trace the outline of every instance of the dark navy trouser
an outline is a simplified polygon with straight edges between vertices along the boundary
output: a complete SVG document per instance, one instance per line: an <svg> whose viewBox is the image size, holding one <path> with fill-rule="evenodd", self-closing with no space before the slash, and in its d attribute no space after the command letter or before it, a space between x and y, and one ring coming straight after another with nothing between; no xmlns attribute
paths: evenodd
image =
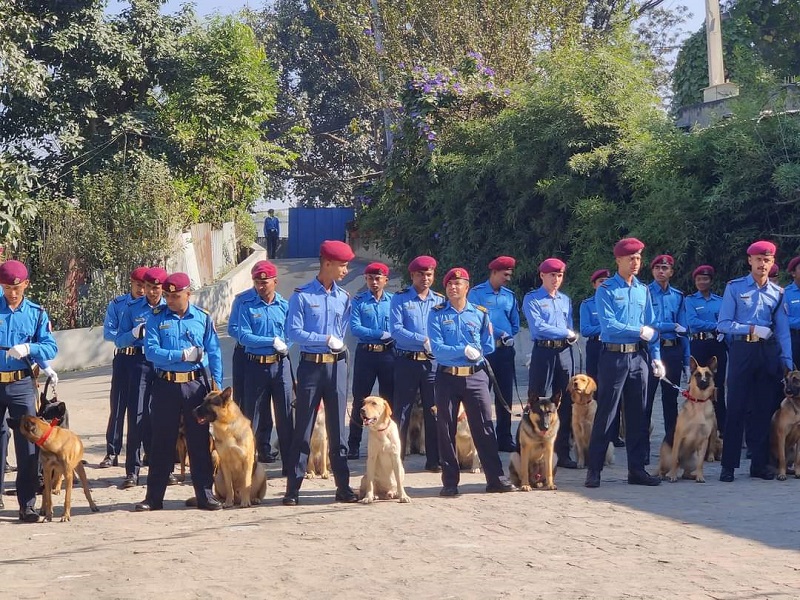
<svg viewBox="0 0 800 600"><path fill-rule="evenodd" d="M422 402L424 417L426 460L425 468L428 469L440 466L436 419L432 410L435 404L435 394L434 389L436 374L436 362L431 360L419 361L401 356L397 358L395 364L394 405L393 418L399 424L403 457L406 451L405 445L412 406L419 390Z"/></svg>
<svg viewBox="0 0 800 600"><path fill-rule="evenodd" d="M125 419L125 413L127 406L127 400L125 396L127 392L128 373L124 370L124 363L126 356L121 354L116 354L112 361L112 369L110 399L110 411L106 434L106 454L116 456L121 453L123 438L123 431Z"/></svg>
<svg viewBox="0 0 800 600"><path fill-rule="evenodd" d="M597 384L598 380L599 357L602 347L602 343L597 336L591 336L586 343L586 374L592 378ZM620 403L612 426L612 441L619 438L620 425L622 408L622 403Z"/></svg>
<svg viewBox="0 0 800 600"><path fill-rule="evenodd" d="M370 352L363 345L359 344L355 353L352 390L353 402L349 427L349 436L348 445L351 449L360 447L363 429L361 422L360 413L364 398L371 394L376 379L379 385L379 395L386 400L393 409L394 381L394 370L395 358L393 349L389 349L382 352Z"/></svg>
<svg viewBox="0 0 800 600"><path fill-rule="evenodd" d="M289 358L285 357L274 363L262 364L248 359L245 363L245 399L242 405L242 411L251 421L256 440L256 446L259 456L264 457L271 451L270 442L272 427L272 408L274 408L281 457L285 468L294 430L291 410L292 394L292 383ZM268 427L263 427L263 421L268 419Z"/></svg>
<svg viewBox="0 0 800 600"><path fill-rule="evenodd" d="M124 395L126 401L127 423L127 431L125 464L126 474L138 477L142 465L141 456L141 448L149 456L151 449L151 441L152 437L150 417L150 411L153 371L152 363L146 360L143 354L128 356L120 356L123 370L128 374L127 389Z"/></svg>
<svg viewBox="0 0 800 600"><path fill-rule="evenodd" d="M26 506L34 507L37 489L39 484L38 475L38 454L35 444L27 440L18 429L14 429L13 433L15 445L15 453L17 465L16 486L16 493L20 509L24 510ZM36 411L34 394L30 377L26 377L19 381L0 385L0 418L4 423L7 416L18 421L25 415L35 415ZM6 467L4 462L2 468Z"/></svg>
<svg viewBox="0 0 800 600"><path fill-rule="evenodd" d="M493 371L498 384L499 390L509 407L513 408L513 393L515 377L515 351L514 347L499 346L493 352L486 357ZM496 422L496 435L499 447L504 448L510 448L515 443L511 433L511 415L501 402L495 389L494 399Z"/></svg>

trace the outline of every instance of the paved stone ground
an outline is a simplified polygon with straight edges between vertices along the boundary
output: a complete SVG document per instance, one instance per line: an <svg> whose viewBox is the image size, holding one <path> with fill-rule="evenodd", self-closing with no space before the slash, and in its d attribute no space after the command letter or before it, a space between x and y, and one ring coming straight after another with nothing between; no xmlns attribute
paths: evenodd
<svg viewBox="0 0 800 600"><path fill-rule="evenodd" d="M733 485L718 482L719 464L708 465L706 485L683 481L650 489L627 485L624 450L616 450L616 464L604 470L602 487L591 491L582 486L585 471L558 470L558 491L488 495L482 474L463 474L459 499L439 499L440 477L422 471L424 457L412 456L407 460L407 488L413 503L381 502L371 506L335 504L333 481L309 480L302 486L300 507L286 508L279 503L285 486L278 465L269 465L271 481L264 505L209 513L183 507L184 500L192 494L190 486L169 487L164 511L145 514L132 513L133 504L144 497L144 487L119 491L124 468L96 469L103 456L110 369L104 368L64 375L58 394L69 403L73 428L84 440L94 496L102 511L92 515L78 487L73 495L72 523L18 524L15 497L5 496L6 509L0 513L2 598L229 598L372 598L711 598L715 599L800 598L800 528L797 517L798 480L766 482L747 478L746 460ZM364 471L364 459L351 462L354 487ZM524 369L520 363L520 389L525 389ZM228 365L231 340L223 340ZM653 438L660 439L662 427L657 423Z"/></svg>

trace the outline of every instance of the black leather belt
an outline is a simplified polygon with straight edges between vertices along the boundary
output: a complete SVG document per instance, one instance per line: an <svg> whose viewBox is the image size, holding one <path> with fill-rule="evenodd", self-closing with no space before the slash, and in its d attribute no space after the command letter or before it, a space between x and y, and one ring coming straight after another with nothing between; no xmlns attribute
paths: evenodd
<svg viewBox="0 0 800 600"><path fill-rule="evenodd" d="M183 372L163 371L159 372L159 377L169 382L176 383L187 383L198 379L201 375L201 370L192 370L194 371Z"/></svg>
<svg viewBox="0 0 800 600"><path fill-rule="evenodd" d="M138 346L132 346L134 347L129 347L117 349L116 353L121 355L125 355L129 356L143 354L143 348Z"/></svg>
<svg viewBox="0 0 800 600"><path fill-rule="evenodd" d="M346 358L346 352L343 351L338 353L311 353L301 352L301 358L303 361L310 362L317 364L326 363L332 363L337 362Z"/></svg>
<svg viewBox="0 0 800 600"><path fill-rule="evenodd" d="M556 349L560 349L564 348L568 346L567 340L534 340L535 346L540 347Z"/></svg>
<svg viewBox="0 0 800 600"><path fill-rule="evenodd" d="M392 348L390 344L359 343L357 348L365 350L369 352L373 352L380 353L388 351Z"/></svg>
<svg viewBox="0 0 800 600"><path fill-rule="evenodd" d="M603 343L603 349L610 352L623 353L634 353L638 352L642 348L641 343L637 342L635 343L624 344L610 343Z"/></svg>
<svg viewBox="0 0 800 600"><path fill-rule="evenodd" d="M757 343L767 341L755 334L749 334L745 335L733 335L733 341L739 341L749 343Z"/></svg>
<svg viewBox="0 0 800 600"><path fill-rule="evenodd" d="M708 332L703 332L695 333L690 335L690 339L694 341L698 341L715 340L717 335L715 332L706 331Z"/></svg>
<svg viewBox="0 0 800 600"><path fill-rule="evenodd" d="M259 355L247 353L247 359L252 362L260 364L272 364L280 361L282 358L279 354L269 355Z"/></svg>
<svg viewBox="0 0 800 600"><path fill-rule="evenodd" d="M587 337L587 342L599 342L600 340L599 334L594 336L591 336Z"/></svg>
<svg viewBox="0 0 800 600"><path fill-rule="evenodd" d="M677 346L679 342L678 341L677 339L662 339L660 343L662 348L666 348L673 347Z"/></svg>
<svg viewBox="0 0 800 600"><path fill-rule="evenodd" d="M417 361L427 361L432 360L432 357L427 354L423 351L398 351L399 355L404 358Z"/></svg>
<svg viewBox="0 0 800 600"><path fill-rule="evenodd" d="M4 384L19 381L27 377L31 376L31 371L27 369L22 370L13 371L5 372L0 372L0 383Z"/></svg>
<svg viewBox="0 0 800 600"><path fill-rule="evenodd" d="M457 367L441 366L437 367L437 371L447 374L457 376L462 376L462 377L471 375L481 370L479 366L474 365L472 366Z"/></svg>

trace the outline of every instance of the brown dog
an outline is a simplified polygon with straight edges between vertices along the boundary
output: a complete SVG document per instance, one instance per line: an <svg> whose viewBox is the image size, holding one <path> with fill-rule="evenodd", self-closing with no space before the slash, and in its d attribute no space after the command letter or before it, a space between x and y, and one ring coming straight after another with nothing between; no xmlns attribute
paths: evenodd
<svg viewBox="0 0 800 600"><path fill-rule="evenodd" d="M580 470L585 467L588 457L588 452L597 405L594 396L597 389L594 379L584 374L577 374L570 379L567 390L571 397L573 407L572 412L572 434L577 457L577 466ZM613 465L614 451L613 444L609 442L606 454L605 465Z"/></svg>
<svg viewBox="0 0 800 600"><path fill-rule="evenodd" d="M703 471L704 462L712 435L716 430L716 419L713 403L716 392L714 380L717 367L717 359L713 356L707 367L701 366L691 356L689 386L685 395L687 399L681 408L677 418L673 444L671 445L665 440L662 444L660 452L660 461L658 474L672 482L677 481L677 471L680 466L683 470L682 478L693 479L699 483L705 483Z"/></svg>
<svg viewBox="0 0 800 600"><path fill-rule="evenodd" d="M324 406L324 402L321 401L318 408L315 422L310 441L310 450L305 477L310 479L317 477L328 479L330 475L329 441L327 432Z"/></svg>
<svg viewBox="0 0 800 600"><path fill-rule="evenodd" d="M367 396L360 411L363 427L369 431L366 472L361 481L359 498L362 503L372 503L376 498L385 500L398 498L400 503L409 503L410 499L403 486L405 472L402 463L400 438L398 426L391 417L392 413L390 406L383 398L376 396Z"/></svg>
<svg viewBox="0 0 800 600"><path fill-rule="evenodd" d="M253 433L250 420L244 416L232 397L232 389L228 387L221 391L213 390L206 395L202 403L193 411L199 423L210 423L215 447L219 457L219 467L214 478L216 495L227 509L238 503L243 508L248 507L252 504L259 504L266 494L267 478L263 465L256 462L255 438Z"/></svg>
<svg viewBox="0 0 800 600"><path fill-rule="evenodd" d="M455 445L457 459L460 469L464 470L468 470L474 473L480 473L480 462L474 442L465 410L462 403L460 403L456 426Z"/></svg>
<svg viewBox="0 0 800 600"><path fill-rule="evenodd" d="M795 477L800 479L800 471L796 462L800 444L800 371L790 371L786 370L784 380L784 389L785 397L777 411L773 415L771 425L770 445L772 457L777 465L777 479L783 481L787 479L787 464L795 463Z"/></svg>
<svg viewBox="0 0 800 600"><path fill-rule="evenodd" d="M56 481L63 477L65 490L64 511L61 521L70 521L71 511L71 501L74 473L77 473L92 512L98 512L99 509L92 498L86 474L82 461L84 449L81 439L73 432L37 417L25 414L19 422L19 430L25 438L39 447L43 472L44 484L42 510L45 521L52 521L53 513L52 491Z"/></svg>
<svg viewBox="0 0 800 600"><path fill-rule="evenodd" d="M417 392L415 401L411 407L409 415L409 424L407 429L405 449L406 447L406 455L411 454L426 455L425 439L424 412L421 398Z"/></svg>
<svg viewBox="0 0 800 600"><path fill-rule="evenodd" d="M557 412L561 401L561 391L557 390L551 398L540 398L535 394L529 394L528 403L517 431L516 441L519 451L511 454L510 458L509 473L511 482L523 491L531 491L532 487L556 490L555 478L557 458L554 451L554 446L560 423Z"/></svg>

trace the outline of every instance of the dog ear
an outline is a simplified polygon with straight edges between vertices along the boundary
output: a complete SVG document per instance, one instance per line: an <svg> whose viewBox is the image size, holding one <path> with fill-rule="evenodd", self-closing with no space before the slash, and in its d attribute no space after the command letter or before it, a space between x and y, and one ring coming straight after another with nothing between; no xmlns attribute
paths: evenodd
<svg viewBox="0 0 800 600"><path fill-rule="evenodd" d="M385 408L385 419L388 421L391 417L393 413L390 405L384 398Z"/></svg>
<svg viewBox="0 0 800 600"><path fill-rule="evenodd" d="M698 366L698 362L696 360L693 356L690 356L690 372L693 373L697 370Z"/></svg>
<svg viewBox="0 0 800 600"><path fill-rule="evenodd" d="M558 388L553 394L550 400L558 407L560 405L562 397L562 391Z"/></svg>
<svg viewBox="0 0 800 600"><path fill-rule="evenodd" d="M229 386L224 389L221 393L221 398L226 402L231 399L232 395L232 388Z"/></svg>
<svg viewBox="0 0 800 600"><path fill-rule="evenodd" d="M709 362L707 366L712 372L712 373L716 374L718 366L717 356L713 356L709 361Z"/></svg>
<svg viewBox="0 0 800 600"><path fill-rule="evenodd" d="M591 377L587 375L587 384L586 388L585 393L589 395L594 395L597 390L597 385L595 380Z"/></svg>

